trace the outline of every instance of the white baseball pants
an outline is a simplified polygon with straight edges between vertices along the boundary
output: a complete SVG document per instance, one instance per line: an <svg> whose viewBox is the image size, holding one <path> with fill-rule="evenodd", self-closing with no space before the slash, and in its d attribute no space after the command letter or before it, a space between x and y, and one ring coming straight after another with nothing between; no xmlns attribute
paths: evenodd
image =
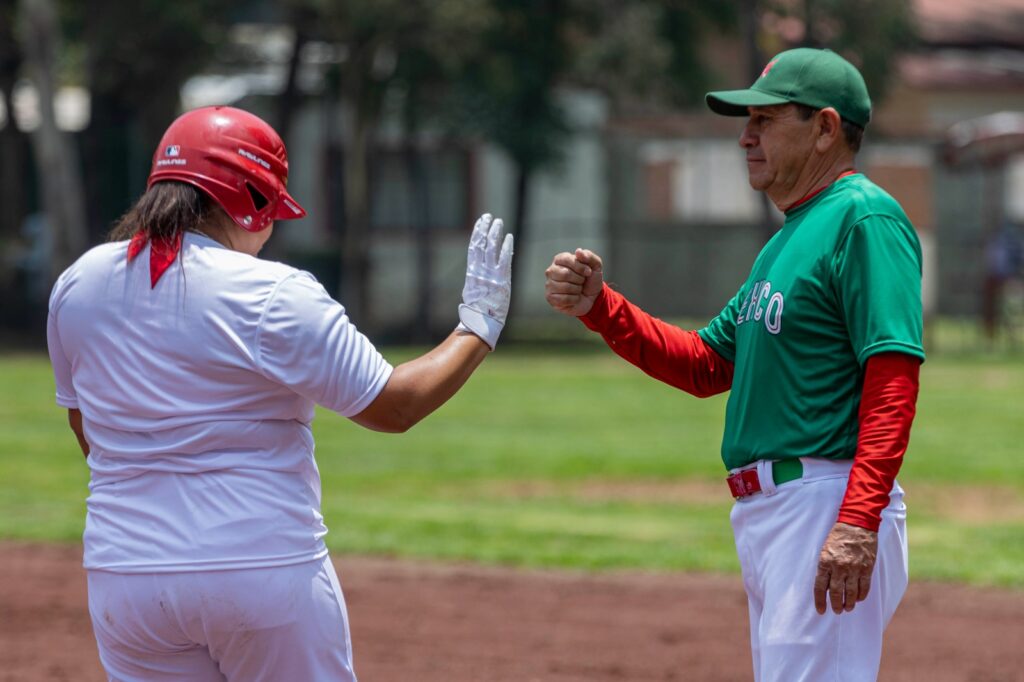
<svg viewBox="0 0 1024 682"><path fill-rule="evenodd" d="M196 572L124 574L93 570L88 573L89 608L101 660L111 682L213 681L278 682L287 680L355 682L346 607L338 579L329 557L320 560L276 568Z"/></svg>
<svg viewBox="0 0 1024 682"><path fill-rule="evenodd" d="M890 495L890 504L883 512L878 537L878 553L868 597L850 612L818 614L814 607L813 590L820 550L834 523L845 492L852 462L803 458L804 477L775 487L769 462L760 466L759 477L763 492L737 500L730 515L749 606L751 647L755 682L869 682L877 679L882 647L882 635L902 597L908 582L908 562L903 491L897 483Z"/></svg>

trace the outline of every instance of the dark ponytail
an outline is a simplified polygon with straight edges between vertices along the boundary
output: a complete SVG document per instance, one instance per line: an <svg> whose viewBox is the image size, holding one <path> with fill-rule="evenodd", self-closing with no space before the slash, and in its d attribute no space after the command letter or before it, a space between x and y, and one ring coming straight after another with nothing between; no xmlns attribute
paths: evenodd
<svg viewBox="0 0 1024 682"><path fill-rule="evenodd" d="M130 239L137 233L142 232L150 238L173 238L176 234L195 229L208 218L217 205L206 193L190 184L174 181L162 181L156 183L141 196L135 204L115 224L108 236L108 241L119 241Z"/></svg>

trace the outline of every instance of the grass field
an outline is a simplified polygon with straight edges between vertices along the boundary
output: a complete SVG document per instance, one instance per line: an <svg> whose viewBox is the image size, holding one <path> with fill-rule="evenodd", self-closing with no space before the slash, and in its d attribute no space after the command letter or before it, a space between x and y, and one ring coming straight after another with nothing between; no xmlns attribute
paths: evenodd
<svg viewBox="0 0 1024 682"><path fill-rule="evenodd" d="M738 572L728 520L729 501L718 452L725 398L698 400L653 381L601 348L546 351L503 349L490 358L462 392L433 416L403 436L368 432L331 413L320 412L314 425L330 545L333 551L466 560L528 566ZM917 577L1024 588L1024 360L1011 358L939 357L924 365L919 412L901 481L908 494L912 574ZM54 404L48 363L44 355L0 356L0 537L70 541L81 538L88 473L62 411ZM385 352L394 363L409 356L406 350Z"/></svg>

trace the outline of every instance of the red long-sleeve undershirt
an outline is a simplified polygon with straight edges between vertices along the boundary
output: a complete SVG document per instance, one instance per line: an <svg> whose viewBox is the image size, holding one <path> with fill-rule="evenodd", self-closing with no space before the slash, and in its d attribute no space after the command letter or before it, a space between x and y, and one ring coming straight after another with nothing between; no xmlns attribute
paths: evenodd
<svg viewBox="0 0 1024 682"><path fill-rule="evenodd" d="M878 530L882 510L888 505L889 495L908 445L910 428L915 414L920 360L902 353L880 353L867 359L859 416L860 425L857 448L846 492L837 520L874 531ZM614 352L656 379L699 397L711 396L731 389L733 364L718 354L694 331L683 330L648 314L605 285L588 314L579 318L590 329L599 333Z"/></svg>

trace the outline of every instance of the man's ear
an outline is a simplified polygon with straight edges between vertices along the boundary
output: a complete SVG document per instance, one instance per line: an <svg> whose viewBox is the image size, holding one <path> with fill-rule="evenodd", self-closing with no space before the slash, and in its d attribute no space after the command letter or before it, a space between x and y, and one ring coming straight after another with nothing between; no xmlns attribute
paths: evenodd
<svg viewBox="0 0 1024 682"><path fill-rule="evenodd" d="M823 152L827 151L837 143L841 141L842 135L841 117L835 109L830 107L826 107L817 112L818 134L815 143L818 152Z"/></svg>

